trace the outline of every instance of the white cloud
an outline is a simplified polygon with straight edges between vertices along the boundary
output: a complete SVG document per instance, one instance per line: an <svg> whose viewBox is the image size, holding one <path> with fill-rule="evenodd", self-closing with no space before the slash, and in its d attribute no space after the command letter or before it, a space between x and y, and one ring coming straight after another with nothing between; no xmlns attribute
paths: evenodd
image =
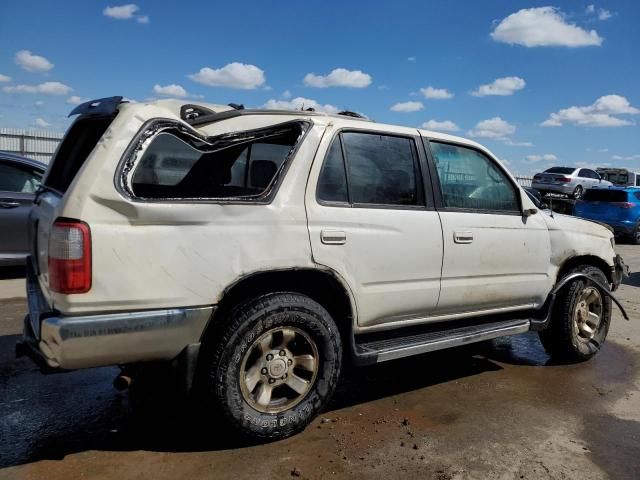
<svg viewBox="0 0 640 480"><path fill-rule="evenodd" d="M432 120L422 123L421 127L428 130L439 131L448 131L453 132L461 130L454 122L448 120L442 121Z"/></svg>
<svg viewBox="0 0 640 480"><path fill-rule="evenodd" d="M248 90L257 88L265 83L266 79L263 70L254 65L234 62L218 69L214 69L207 67L201 68L199 72L188 76L191 80L208 86L217 87L223 87Z"/></svg>
<svg viewBox="0 0 640 480"><path fill-rule="evenodd" d="M66 101L65 103L73 105L77 105L81 104L90 100L89 98L77 96L75 94L74 96L70 96Z"/></svg>
<svg viewBox="0 0 640 480"><path fill-rule="evenodd" d="M129 19L134 18L136 12L139 11L139 7L135 4L124 4L126 5L114 6L109 6L104 9L103 12L104 15L115 19Z"/></svg>
<svg viewBox="0 0 640 480"><path fill-rule="evenodd" d="M46 128L47 127L51 125L48 122L41 118L36 118L34 122L35 125L42 128Z"/></svg>
<svg viewBox="0 0 640 480"><path fill-rule="evenodd" d="M55 66L49 60L41 56L32 54L29 50L20 50L15 55L15 63L25 70L32 72L37 72L42 73L47 72Z"/></svg>
<svg viewBox="0 0 640 480"><path fill-rule="evenodd" d="M38 85L26 85L22 84L13 86L5 86L2 90L6 93L24 93L35 94L39 93L47 95L66 95L74 89L60 82L45 82Z"/></svg>
<svg viewBox="0 0 640 480"><path fill-rule="evenodd" d="M454 94L450 92L446 89L440 89L429 86L419 90L425 98L432 99L450 99L454 97Z"/></svg>
<svg viewBox="0 0 640 480"><path fill-rule="evenodd" d="M0 74L0 83L7 83L11 81L12 80L11 77L4 75Z"/></svg>
<svg viewBox="0 0 640 480"><path fill-rule="evenodd" d="M527 161L532 162L537 162L541 161L550 162L556 161L558 159L556 155L552 154L545 154L541 155L529 155L526 157Z"/></svg>
<svg viewBox="0 0 640 480"><path fill-rule="evenodd" d="M640 154L636 154L627 156L616 155L612 155L611 158L613 160L623 161L627 161L640 160Z"/></svg>
<svg viewBox="0 0 640 480"><path fill-rule="evenodd" d="M574 24L567 23L565 16L559 9L549 6L536 8L524 9L503 18L491 33L493 39L500 42L522 45L526 47L555 46L575 47L592 46L600 46L604 39L594 30L588 31Z"/></svg>
<svg viewBox="0 0 640 480"><path fill-rule="evenodd" d="M336 68L327 75L324 76L313 73L308 73L304 78L304 83L306 86L318 88L339 87L360 88L364 88L368 86L372 83L372 77L368 74L358 70L351 71L343 68Z"/></svg>
<svg viewBox="0 0 640 480"><path fill-rule="evenodd" d="M513 95L516 91L524 89L526 83L524 79L515 76L498 78L489 84L480 85L476 90L471 93L474 96L480 97L487 96L506 96Z"/></svg>
<svg viewBox="0 0 640 480"><path fill-rule="evenodd" d="M541 126L552 127L558 127L564 125L565 123L583 126L604 127L616 127L630 125L634 123L630 121L616 116L625 114L630 115L640 114L640 109L633 107L625 97L618 95L607 95L599 98L592 104L588 106L572 106L550 114L549 118L540 124Z"/></svg>
<svg viewBox="0 0 640 480"><path fill-rule="evenodd" d="M423 109L424 107L423 103L418 101L409 101L405 102L395 103L390 109L391 111L408 113L409 112L415 112Z"/></svg>
<svg viewBox="0 0 640 480"><path fill-rule="evenodd" d="M407 61L412 62L416 62L416 60L417 60L415 56L411 56L407 58Z"/></svg>
<svg viewBox="0 0 640 480"><path fill-rule="evenodd" d="M516 127L499 117L496 117L478 122L474 128L468 133L474 137L503 140L507 137L515 132Z"/></svg>
<svg viewBox="0 0 640 480"><path fill-rule="evenodd" d="M285 110L299 110L311 108L319 112L336 113L340 110L332 105L328 104L322 105L315 100L302 97L297 97L290 100L284 100L270 99L261 107L266 109Z"/></svg>
<svg viewBox="0 0 640 480"><path fill-rule="evenodd" d="M519 147L532 147L534 143L527 141L516 141L509 139L504 140L505 145Z"/></svg>
<svg viewBox="0 0 640 480"><path fill-rule="evenodd" d="M143 16L138 16L136 19L137 22L143 24L148 24L150 21L149 16L145 15Z"/></svg>
<svg viewBox="0 0 640 480"><path fill-rule="evenodd" d="M175 84L171 84L164 86L158 85L160 84L155 84L153 88L153 92L158 95L168 97L184 98L188 96L187 92L182 86Z"/></svg>
<svg viewBox="0 0 640 480"><path fill-rule="evenodd" d="M285 90L282 94L282 98L287 99L291 98L292 94L291 93L289 90Z"/></svg>
<svg viewBox="0 0 640 480"><path fill-rule="evenodd" d="M586 10L586 13L590 14L595 12L595 5L591 4L587 6L585 12Z"/></svg>
<svg viewBox="0 0 640 480"><path fill-rule="evenodd" d="M604 21L610 19L613 15L609 10L603 9L602 8L598 10L598 18L599 20Z"/></svg>
<svg viewBox="0 0 640 480"><path fill-rule="evenodd" d="M34 101L34 105L39 108L44 106L44 102L42 101L36 101L35 103Z"/></svg>

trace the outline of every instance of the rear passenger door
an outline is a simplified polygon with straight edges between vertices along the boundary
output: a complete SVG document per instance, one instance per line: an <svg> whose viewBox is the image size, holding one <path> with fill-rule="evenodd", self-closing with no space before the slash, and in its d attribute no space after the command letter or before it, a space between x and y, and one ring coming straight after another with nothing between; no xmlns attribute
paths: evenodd
<svg viewBox="0 0 640 480"><path fill-rule="evenodd" d="M27 222L35 192L41 181L42 173L30 167L0 158L0 232L0 257L13 258L20 258L27 255L29 249L27 238Z"/></svg>
<svg viewBox="0 0 640 480"><path fill-rule="evenodd" d="M417 136L398 128L398 133L327 129L313 165L306 193L308 224L314 261L332 269L348 282L356 301L359 327L365 327L393 323L408 323L424 321L436 308L440 290L440 276L443 246L440 220L434 208L430 189L424 191L426 158Z"/></svg>
<svg viewBox="0 0 640 480"><path fill-rule="evenodd" d="M424 144L430 151L431 166L438 173L432 176L443 230L444 252L440 298L436 315L470 315L531 308L543 304L549 287L550 241L546 223L540 213L525 217L521 214L522 191L504 171L498 163L484 152L469 146L437 141L429 141Z"/></svg>

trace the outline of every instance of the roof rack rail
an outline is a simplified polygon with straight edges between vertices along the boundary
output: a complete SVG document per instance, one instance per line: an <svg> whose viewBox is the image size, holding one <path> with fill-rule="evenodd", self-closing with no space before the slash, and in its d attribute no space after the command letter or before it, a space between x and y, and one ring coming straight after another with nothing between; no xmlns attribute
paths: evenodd
<svg viewBox="0 0 640 480"><path fill-rule="evenodd" d="M346 110L336 113L339 115L346 116L354 118L369 119L366 116L356 112Z"/></svg>
<svg viewBox="0 0 640 480"><path fill-rule="evenodd" d="M190 124L191 124L199 118L203 116L214 115L217 113L209 108L198 105L192 104L184 104L180 109L180 118Z"/></svg>

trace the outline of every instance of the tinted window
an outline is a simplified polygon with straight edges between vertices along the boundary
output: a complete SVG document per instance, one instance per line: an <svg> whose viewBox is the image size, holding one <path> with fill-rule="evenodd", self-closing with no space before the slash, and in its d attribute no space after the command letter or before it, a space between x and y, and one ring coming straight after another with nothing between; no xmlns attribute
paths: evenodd
<svg viewBox="0 0 640 480"><path fill-rule="evenodd" d="M28 168L22 168L6 163L0 162L0 191L27 193L34 193L40 184L41 178L41 174Z"/></svg>
<svg viewBox="0 0 640 480"><path fill-rule="evenodd" d="M586 190L584 194L583 199L585 201L591 201L614 202L627 202L627 193L622 190L609 190L594 188Z"/></svg>
<svg viewBox="0 0 640 480"><path fill-rule="evenodd" d="M287 128L276 128L270 133L267 128L260 134L253 133L247 134L249 138L243 140L242 135L226 136L210 143L194 140L188 137L180 138L172 133L159 133L147 148L137 165L132 178L132 187L135 195L146 198L225 198L258 196L266 191L292 150L300 135L301 127L297 124Z"/></svg>
<svg viewBox="0 0 640 480"><path fill-rule="evenodd" d="M634 195L639 201L640 199L640 192L635 192Z"/></svg>
<svg viewBox="0 0 640 480"><path fill-rule="evenodd" d="M420 178L417 154L414 139L376 134L348 132L341 135L345 150L351 200L355 204L400 205L424 205Z"/></svg>
<svg viewBox="0 0 640 480"><path fill-rule="evenodd" d="M637 174L636 177L636 186L640 186L640 174Z"/></svg>
<svg viewBox="0 0 640 480"><path fill-rule="evenodd" d="M348 197L346 175L340 139L339 135L334 140L328 152L321 171L318 182L318 200L334 202L348 202Z"/></svg>
<svg viewBox="0 0 640 480"><path fill-rule="evenodd" d="M475 150L458 146L435 142L430 143L434 157L439 178L445 207L482 210L503 211L520 211L515 189L504 173L485 155Z"/></svg>
<svg viewBox="0 0 640 480"><path fill-rule="evenodd" d="M544 173L568 174L572 174L573 173L575 169L574 168L564 167L554 167L547 169Z"/></svg>

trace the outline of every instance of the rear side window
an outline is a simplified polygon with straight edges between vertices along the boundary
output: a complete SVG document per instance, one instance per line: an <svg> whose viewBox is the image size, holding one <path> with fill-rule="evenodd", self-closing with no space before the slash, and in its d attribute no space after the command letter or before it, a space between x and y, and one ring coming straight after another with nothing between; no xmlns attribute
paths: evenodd
<svg viewBox="0 0 640 480"><path fill-rule="evenodd" d="M156 135L138 162L131 180L133 194L139 198L160 199L219 199L259 197L269 188L301 137L302 127L298 122L274 127L235 134L223 135L209 139L199 139L178 131L168 130Z"/></svg>
<svg viewBox="0 0 640 480"><path fill-rule="evenodd" d="M589 189L584 193L583 200L591 202L593 201L608 202L627 202L627 192L620 190L609 190L593 188Z"/></svg>
<svg viewBox="0 0 640 480"><path fill-rule="evenodd" d="M11 163L5 163L0 160L0 191L23 193L34 193L40 184L42 174L26 167L22 168Z"/></svg>
<svg viewBox="0 0 640 480"><path fill-rule="evenodd" d="M62 193L66 191L85 161L113 120L113 116L106 118L93 118L81 119L75 122L65 136L63 141L60 145L54 158L45 182L46 185Z"/></svg>
<svg viewBox="0 0 640 480"><path fill-rule="evenodd" d="M335 138L328 152L318 180L318 199L322 201L348 203L364 206L368 205L389 206L417 206L424 205L424 196L415 141L411 138L358 132L343 132Z"/></svg>
<svg viewBox="0 0 640 480"><path fill-rule="evenodd" d="M430 142L431 150L435 161L445 207L486 211L494 211L519 212L519 204L517 200L516 190L507 177L497 165L481 152L469 148L437 142Z"/></svg>

